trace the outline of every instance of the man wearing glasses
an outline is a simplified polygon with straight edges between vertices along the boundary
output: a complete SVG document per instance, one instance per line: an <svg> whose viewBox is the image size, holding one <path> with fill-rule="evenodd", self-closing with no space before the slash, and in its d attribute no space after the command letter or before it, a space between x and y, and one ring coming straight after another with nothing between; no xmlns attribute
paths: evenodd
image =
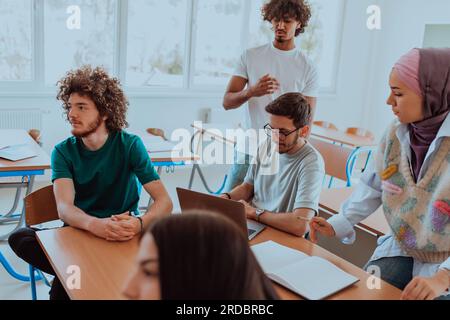
<svg viewBox="0 0 450 320"><path fill-rule="evenodd" d="M269 154L258 152L259 155L264 154L268 157L278 157L277 162L270 159L263 159L259 156L250 167L243 183L228 193L222 195L223 198L243 202L246 206L247 218L252 219L265 224L300 237L305 235L308 230L308 221L317 213L320 194L325 173L323 160L321 156L306 140L309 134L311 117L311 108L305 97L298 93L286 93L268 105L265 109L269 115L270 123L265 126L265 131L270 138L265 144L275 143L276 152ZM268 175L264 167L265 163L275 163L277 170ZM268 146L262 145L261 149L269 150Z"/></svg>
<svg viewBox="0 0 450 320"><path fill-rule="evenodd" d="M230 81L223 100L223 105L226 110L238 109L245 104L245 129L261 130L268 121L268 115L264 108L275 99L285 93L292 92L302 93L312 108L312 114L314 115L318 90L318 74L316 68L310 59L296 46L295 39L303 33L308 25L311 15L311 10L306 0L270 0L262 7L263 20L271 23L274 34L274 41L262 46L246 50L242 56ZM229 191L242 182L248 169L249 157L239 154L235 154L235 163L230 171L225 189Z"/></svg>

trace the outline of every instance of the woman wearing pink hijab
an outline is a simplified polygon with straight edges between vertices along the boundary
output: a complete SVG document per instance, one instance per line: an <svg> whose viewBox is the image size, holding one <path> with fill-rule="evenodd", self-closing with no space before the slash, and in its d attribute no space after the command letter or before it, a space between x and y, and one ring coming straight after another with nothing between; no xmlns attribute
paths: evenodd
<svg viewBox="0 0 450 320"><path fill-rule="evenodd" d="M391 93L387 101L397 119L388 129L380 144L375 161L364 174L359 185L350 199L343 204L340 214L326 220L322 218L314 218L310 224L312 241L316 241L316 232L331 237L336 237L346 243L353 243L355 239L354 226L366 218L382 206L392 232L379 239L377 247L366 268L379 268L381 278L402 290L402 299L415 300L450 299L450 117L450 48L446 49L413 49L398 61L391 72L390 81Z"/></svg>

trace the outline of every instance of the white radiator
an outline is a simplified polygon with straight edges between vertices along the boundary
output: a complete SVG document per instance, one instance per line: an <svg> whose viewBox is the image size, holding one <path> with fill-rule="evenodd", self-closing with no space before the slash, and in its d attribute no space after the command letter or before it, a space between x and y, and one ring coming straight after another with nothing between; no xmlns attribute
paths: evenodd
<svg viewBox="0 0 450 320"><path fill-rule="evenodd" d="M44 112L40 109L0 109L0 129L23 129L27 130L34 129L42 130L43 114Z"/></svg>

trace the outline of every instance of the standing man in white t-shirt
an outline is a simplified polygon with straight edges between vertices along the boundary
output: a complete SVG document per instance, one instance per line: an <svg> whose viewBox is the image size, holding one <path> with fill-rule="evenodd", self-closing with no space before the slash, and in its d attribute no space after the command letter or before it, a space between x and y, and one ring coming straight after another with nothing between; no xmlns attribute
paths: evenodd
<svg viewBox="0 0 450 320"><path fill-rule="evenodd" d="M246 129L261 130L268 122L269 116L264 108L281 95L291 92L301 93L306 99L310 105L313 117L314 117L319 85L318 80L318 74L316 68L303 52L296 48L295 38L304 32L311 17L311 10L309 4L304 0L271 0L263 6L262 13L264 20L270 22L275 35L273 43L246 50L242 55L234 75L230 81L224 98L223 105L226 110L236 109L248 102L246 106ZM241 158L239 162L234 164L229 175L225 190L229 191L243 182L249 166L250 160L248 154L243 162Z"/></svg>

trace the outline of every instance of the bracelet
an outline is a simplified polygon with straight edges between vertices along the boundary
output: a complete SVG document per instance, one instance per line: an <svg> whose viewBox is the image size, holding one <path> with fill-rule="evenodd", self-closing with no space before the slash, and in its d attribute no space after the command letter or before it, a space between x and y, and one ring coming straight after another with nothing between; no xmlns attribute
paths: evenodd
<svg viewBox="0 0 450 320"><path fill-rule="evenodd" d="M137 216L134 217L137 218L139 220L140 224L140 234L143 234L144 230L143 221L141 217Z"/></svg>
<svg viewBox="0 0 450 320"><path fill-rule="evenodd" d="M227 196L229 200L232 200L232 198L230 194L229 193L225 193L223 194Z"/></svg>

